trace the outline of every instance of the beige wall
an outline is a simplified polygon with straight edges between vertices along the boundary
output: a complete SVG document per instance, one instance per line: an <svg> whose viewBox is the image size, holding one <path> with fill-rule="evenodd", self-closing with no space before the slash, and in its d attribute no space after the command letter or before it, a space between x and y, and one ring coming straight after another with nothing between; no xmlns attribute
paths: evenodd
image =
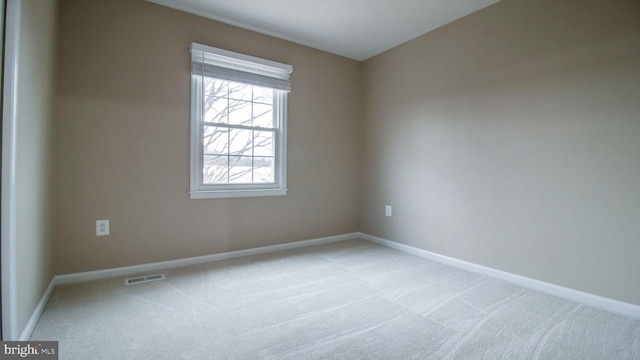
<svg viewBox="0 0 640 360"><path fill-rule="evenodd" d="M365 96L361 220L361 230L367 233L486 266L640 305L640 185L640 2L632 0L601 1L597 0L506 0L366 61L363 70ZM384 204L394 205L394 217L384 217Z"/></svg>
<svg viewBox="0 0 640 360"><path fill-rule="evenodd" d="M139 0L62 0L60 4L58 78L55 138L55 274L86 271L203 255L353 232L358 230L358 138L360 71L358 62L229 26ZM191 41L293 65L292 90L289 97L288 135L288 195L281 197L189 200L189 124L190 56L188 48ZM96 219L110 219L111 236L95 237Z"/></svg>
<svg viewBox="0 0 640 360"><path fill-rule="evenodd" d="M24 329L35 308L53 276L53 257L51 211L51 179L53 106L55 71L55 53L56 1L22 0L19 51L16 121L16 152L15 156L16 196L16 277L18 327L19 335Z"/></svg>

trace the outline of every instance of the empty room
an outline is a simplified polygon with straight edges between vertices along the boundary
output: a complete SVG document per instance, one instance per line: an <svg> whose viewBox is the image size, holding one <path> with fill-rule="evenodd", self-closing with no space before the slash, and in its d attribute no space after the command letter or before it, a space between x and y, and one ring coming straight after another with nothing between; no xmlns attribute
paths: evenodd
<svg viewBox="0 0 640 360"><path fill-rule="evenodd" d="M640 3L636 0L347 0L343 1L103 0L4 0L2 8L2 341L2 356L49 356L61 359L640 359Z"/></svg>

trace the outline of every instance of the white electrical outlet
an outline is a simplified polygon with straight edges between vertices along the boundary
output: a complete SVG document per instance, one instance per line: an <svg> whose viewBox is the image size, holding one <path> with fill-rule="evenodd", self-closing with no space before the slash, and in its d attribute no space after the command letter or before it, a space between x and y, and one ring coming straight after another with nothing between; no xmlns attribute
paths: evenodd
<svg viewBox="0 0 640 360"><path fill-rule="evenodd" d="M109 220L97 220L96 223L96 236L104 236L109 235L110 231L109 230Z"/></svg>
<svg viewBox="0 0 640 360"><path fill-rule="evenodd" d="M392 215L392 206L390 205L386 205L385 208L385 214L387 217L391 217Z"/></svg>

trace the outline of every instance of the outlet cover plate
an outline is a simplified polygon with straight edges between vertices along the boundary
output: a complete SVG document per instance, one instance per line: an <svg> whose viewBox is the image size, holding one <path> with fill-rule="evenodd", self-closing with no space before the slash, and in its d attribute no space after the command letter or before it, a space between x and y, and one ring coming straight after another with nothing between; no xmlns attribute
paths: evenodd
<svg viewBox="0 0 640 360"><path fill-rule="evenodd" d="M110 234L109 224L109 220L97 220L96 223L96 236L105 236Z"/></svg>

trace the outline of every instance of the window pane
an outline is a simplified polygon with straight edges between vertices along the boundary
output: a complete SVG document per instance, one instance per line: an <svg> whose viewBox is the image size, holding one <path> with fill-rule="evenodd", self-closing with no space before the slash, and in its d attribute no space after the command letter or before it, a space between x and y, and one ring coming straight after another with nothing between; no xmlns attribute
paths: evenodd
<svg viewBox="0 0 640 360"><path fill-rule="evenodd" d="M260 157L255 157L254 160L254 183L271 183L275 182L274 173L274 158Z"/></svg>
<svg viewBox="0 0 640 360"><path fill-rule="evenodd" d="M273 106L271 105L260 104L254 103L253 106L254 126L269 128L273 128Z"/></svg>
<svg viewBox="0 0 640 360"><path fill-rule="evenodd" d="M235 100L229 100L229 106L228 110L229 114L229 124L240 125L251 126L251 110L251 102Z"/></svg>
<svg viewBox="0 0 640 360"><path fill-rule="evenodd" d="M228 97L228 90L228 82L224 80L217 79L205 77L204 87L205 86L204 92L204 96Z"/></svg>
<svg viewBox="0 0 640 360"><path fill-rule="evenodd" d="M203 159L203 184L212 184L227 183L228 175L228 156L215 156L205 155Z"/></svg>
<svg viewBox="0 0 640 360"><path fill-rule="evenodd" d="M253 86L239 83L229 82L229 98L239 100L252 101L252 87Z"/></svg>
<svg viewBox="0 0 640 360"><path fill-rule="evenodd" d="M264 104L269 104L269 105L273 104L273 89L269 88L260 87L254 86L253 91L253 101L256 102Z"/></svg>
<svg viewBox="0 0 640 360"><path fill-rule="evenodd" d="M274 155L273 149L274 137L274 133L269 131L254 131L254 156L268 156L273 157Z"/></svg>
<svg viewBox="0 0 640 360"><path fill-rule="evenodd" d="M236 156L252 156L252 130L230 129L230 142L229 144L230 154Z"/></svg>
<svg viewBox="0 0 640 360"><path fill-rule="evenodd" d="M253 160L252 157L238 157L234 156L230 158L229 179L229 183L252 183L252 164Z"/></svg>
<svg viewBox="0 0 640 360"><path fill-rule="evenodd" d="M204 122L227 123L227 119L228 113L227 109L228 107L228 101L226 98L222 98L206 97L205 100L204 109L205 113L204 118Z"/></svg>
<svg viewBox="0 0 640 360"><path fill-rule="evenodd" d="M203 142L204 154L209 155L228 155L228 141L229 129L213 126L208 126L204 125L204 135Z"/></svg>

